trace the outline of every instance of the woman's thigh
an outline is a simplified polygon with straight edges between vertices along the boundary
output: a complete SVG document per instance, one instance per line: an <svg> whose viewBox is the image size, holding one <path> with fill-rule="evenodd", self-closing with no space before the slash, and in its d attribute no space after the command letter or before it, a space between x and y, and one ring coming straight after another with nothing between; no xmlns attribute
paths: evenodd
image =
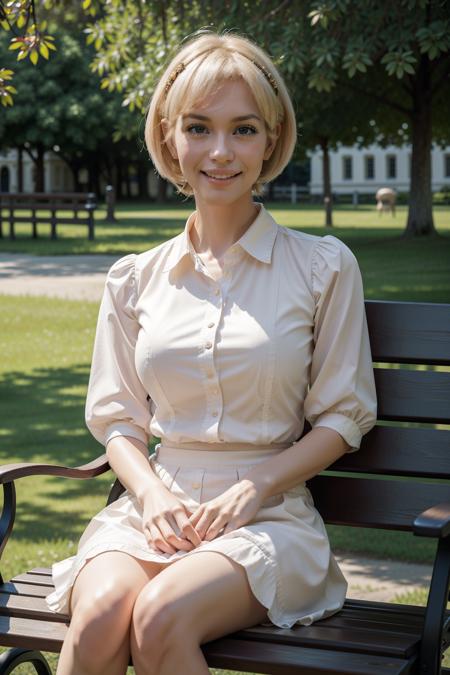
<svg viewBox="0 0 450 675"><path fill-rule="evenodd" d="M107 551L89 559L79 573L73 586L70 601L70 610L72 616L80 602L105 599L112 603L128 597L132 603L139 592L161 569L161 565L153 562L141 560L123 552L117 551Z"/></svg>
<svg viewBox="0 0 450 675"><path fill-rule="evenodd" d="M188 631L191 638L199 644L207 642L237 630L255 625L267 619L267 609L253 596L244 567L219 552L200 551L177 561L166 567L142 589L136 601L133 621L146 616L146 608L150 608L148 603L152 603L154 608L161 606L162 613L173 617L184 631ZM154 614L151 608L149 614Z"/></svg>

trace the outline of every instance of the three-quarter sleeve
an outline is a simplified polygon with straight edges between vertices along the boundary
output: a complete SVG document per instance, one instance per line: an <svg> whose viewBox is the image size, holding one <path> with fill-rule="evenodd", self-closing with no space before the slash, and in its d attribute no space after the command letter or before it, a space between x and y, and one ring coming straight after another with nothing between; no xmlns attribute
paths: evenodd
<svg viewBox="0 0 450 675"><path fill-rule="evenodd" d="M312 259L312 285L316 307L314 321L314 348L311 365L309 389L304 404L305 417L313 428L319 426L331 428L338 432L350 446L349 452L359 449L362 436L374 426L376 419L376 395L369 338L365 313L362 279L356 258L344 243L332 236L325 236L317 243Z"/></svg>
<svg viewBox="0 0 450 675"><path fill-rule="evenodd" d="M150 407L146 392L137 374L135 364L135 349L139 328L135 314L136 294L135 255L128 255L115 262L107 276L98 319L86 404L86 423L93 436L101 443L106 445L108 441L117 436L130 436L147 444L149 437Z"/></svg>

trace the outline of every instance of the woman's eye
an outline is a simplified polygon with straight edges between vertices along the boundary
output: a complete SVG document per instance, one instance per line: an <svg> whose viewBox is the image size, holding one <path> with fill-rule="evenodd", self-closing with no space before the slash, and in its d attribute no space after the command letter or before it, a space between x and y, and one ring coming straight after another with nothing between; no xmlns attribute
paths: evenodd
<svg viewBox="0 0 450 675"><path fill-rule="evenodd" d="M252 135L256 133L257 133L257 129L254 127L250 125L246 125L238 127L236 131L239 132L239 135Z"/></svg>
<svg viewBox="0 0 450 675"><path fill-rule="evenodd" d="M187 127L187 131L195 135L202 134L206 129L207 128L203 125L199 124L194 124Z"/></svg>

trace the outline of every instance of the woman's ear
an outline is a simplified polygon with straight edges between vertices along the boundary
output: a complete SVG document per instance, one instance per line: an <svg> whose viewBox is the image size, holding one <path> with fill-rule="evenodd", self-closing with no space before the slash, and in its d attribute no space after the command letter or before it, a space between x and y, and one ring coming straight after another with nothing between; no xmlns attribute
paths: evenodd
<svg viewBox="0 0 450 675"><path fill-rule="evenodd" d="M161 125L163 133L165 143L173 159L177 161L178 157L174 141L173 140L173 135L171 132L171 128L169 120L166 118L161 118Z"/></svg>
<svg viewBox="0 0 450 675"><path fill-rule="evenodd" d="M273 131L268 134L268 138L267 140L266 147L264 155L264 161L267 161L270 157L277 144L277 141L281 132L281 124L277 122L277 124Z"/></svg>

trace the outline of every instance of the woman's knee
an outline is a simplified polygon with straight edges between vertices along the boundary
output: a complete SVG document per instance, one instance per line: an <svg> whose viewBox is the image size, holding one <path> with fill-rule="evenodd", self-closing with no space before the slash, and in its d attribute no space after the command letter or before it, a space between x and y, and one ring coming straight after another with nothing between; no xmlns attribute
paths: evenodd
<svg viewBox="0 0 450 675"><path fill-rule="evenodd" d="M92 665L100 664L109 659L121 645L129 630L135 596L129 589L121 589L105 582L99 586L94 594L89 597L82 598L78 601L71 619L70 629L72 638L72 643L78 662Z"/></svg>
<svg viewBox="0 0 450 675"><path fill-rule="evenodd" d="M189 638L189 623L185 617L180 599L176 597L173 587L168 587L163 580L157 577L144 587L137 597L133 609L131 621L131 629L133 637L132 643L142 656L148 655L149 659L154 663L163 657L168 650L176 649L181 639L185 641Z"/></svg>

